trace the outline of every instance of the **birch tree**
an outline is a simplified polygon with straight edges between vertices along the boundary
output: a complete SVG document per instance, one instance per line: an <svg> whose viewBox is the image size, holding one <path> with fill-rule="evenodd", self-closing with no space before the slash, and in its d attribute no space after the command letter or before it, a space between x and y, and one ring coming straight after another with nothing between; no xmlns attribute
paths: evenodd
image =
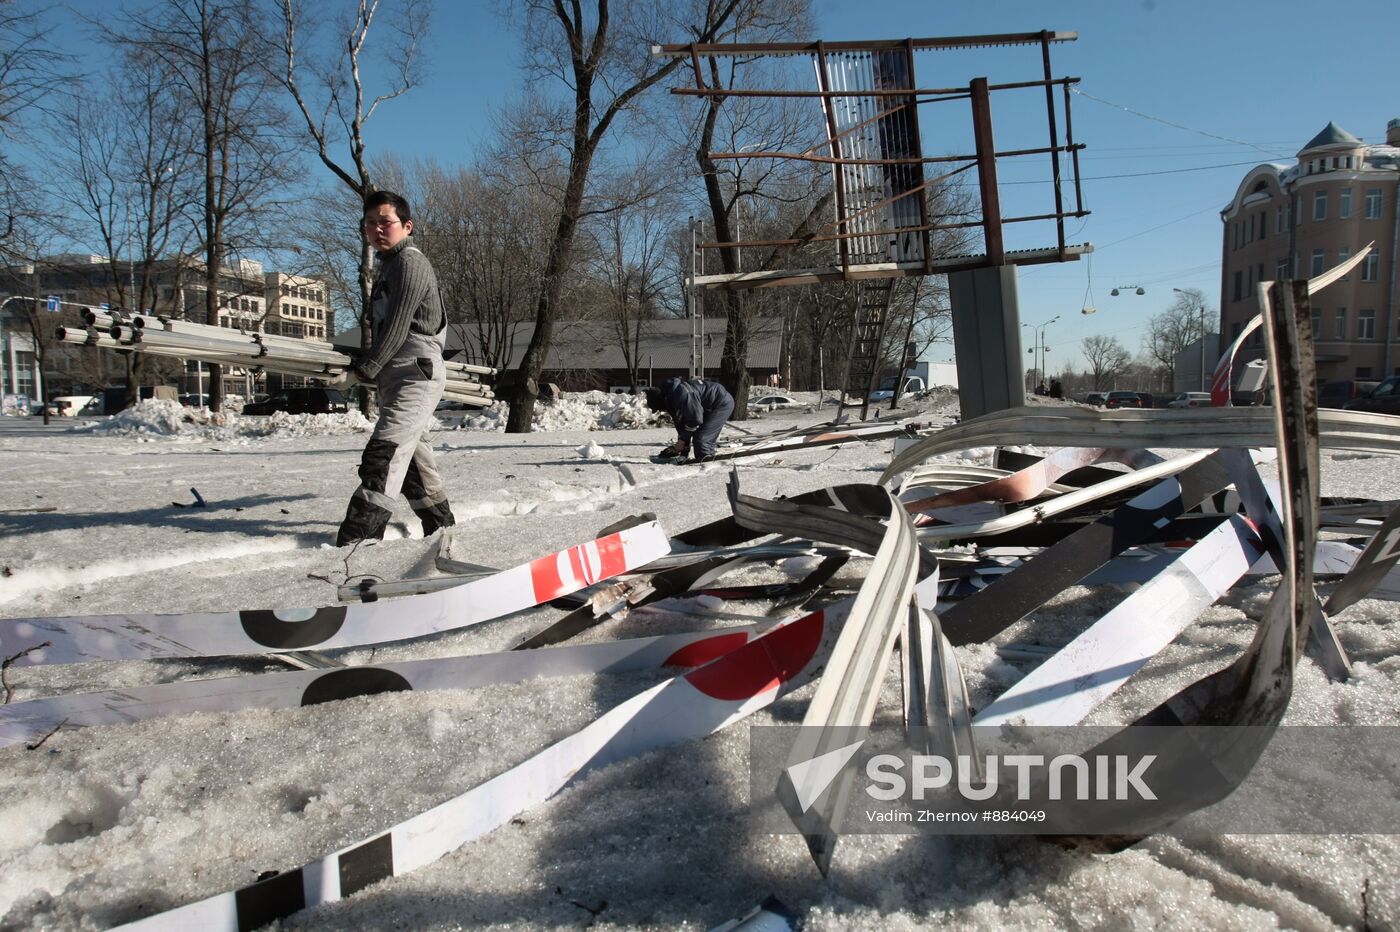
<svg viewBox="0 0 1400 932"><path fill-rule="evenodd" d="M283 65L279 80L293 100L319 161L342 183L358 203L378 189L370 166L366 130L380 106L409 92L422 81L421 45L431 19L431 3L426 0L350 0L330 27L320 31L312 30L313 18L325 17L327 4L306 4L298 0L280 0L282 27L279 54ZM369 349L368 307L373 278L373 252L361 229L357 277L359 288L358 320L362 352ZM389 76L383 87L370 89L365 78L366 69ZM361 392L361 409L367 410L368 396Z"/></svg>

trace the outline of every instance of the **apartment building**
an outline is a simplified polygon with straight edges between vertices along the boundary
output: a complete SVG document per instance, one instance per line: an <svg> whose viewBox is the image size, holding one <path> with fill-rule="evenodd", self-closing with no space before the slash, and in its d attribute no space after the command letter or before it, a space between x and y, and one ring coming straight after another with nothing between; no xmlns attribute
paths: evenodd
<svg viewBox="0 0 1400 932"><path fill-rule="evenodd" d="M266 275L265 298L268 312L264 332L312 340L329 341L334 335L333 320L328 303L326 284L322 279L274 272Z"/></svg>
<svg viewBox="0 0 1400 932"><path fill-rule="evenodd" d="M1255 292L1257 282L1317 275L1374 242L1372 251L1350 275L1313 297L1312 322L1319 379L1377 378L1400 373L1400 310L1397 306L1397 250L1400 246L1400 211L1396 208L1400 186L1400 119L1391 119L1382 144L1368 144L1331 122L1298 152L1295 164L1262 163L1246 174L1231 202L1223 211L1221 310L1221 331L1226 341L1233 340L1258 310ZM1241 352L1242 361L1263 356L1262 335L1257 332Z"/></svg>
<svg viewBox="0 0 1400 932"><path fill-rule="evenodd" d="M315 278L264 271L261 262L242 259L226 263L218 279L217 325L250 333L264 332L322 341L332 335L325 283ZM65 344L49 345L42 373L38 372L31 342L13 313L0 325L7 357L0 370L5 392L62 394L122 383L124 368L118 355ZM53 295L66 307L79 304L120 306L141 284L142 267L115 265L103 256L59 255L19 268L0 270L0 293ZM145 293L151 297L152 312L205 323L207 283L203 263L187 258L152 263ZM226 394L245 396L295 383L257 371L225 366L222 383ZM208 367L190 361L175 378L182 393L208 394ZM56 314L54 324L79 324L75 315Z"/></svg>

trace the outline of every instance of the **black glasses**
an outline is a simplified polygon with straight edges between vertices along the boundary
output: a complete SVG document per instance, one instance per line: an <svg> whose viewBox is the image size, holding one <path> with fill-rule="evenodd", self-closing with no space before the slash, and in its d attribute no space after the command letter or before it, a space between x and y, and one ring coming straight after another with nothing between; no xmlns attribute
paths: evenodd
<svg viewBox="0 0 1400 932"><path fill-rule="evenodd" d="M363 222L364 229L368 230L387 229L393 225L402 222L398 219L383 219L377 220L365 218Z"/></svg>

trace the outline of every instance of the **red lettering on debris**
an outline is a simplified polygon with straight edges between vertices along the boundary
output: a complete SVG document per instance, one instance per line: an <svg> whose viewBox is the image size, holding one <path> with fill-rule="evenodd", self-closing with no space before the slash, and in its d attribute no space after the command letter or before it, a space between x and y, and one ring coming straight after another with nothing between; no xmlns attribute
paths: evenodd
<svg viewBox="0 0 1400 932"><path fill-rule="evenodd" d="M623 572L627 565L623 539L620 533L569 548L556 554L537 559L530 564L530 574L536 602L545 602Z"/></svg>
<svg viewBox="0 0 1400 932"><path fill-rule="evenodd" d="M697 689L708 696L725 701L743 700L777 688L804 670L815 655L820 645L825 627L824 613L819 611L791 623L726 654L718 659L686 674L686 679Z"/></svg>

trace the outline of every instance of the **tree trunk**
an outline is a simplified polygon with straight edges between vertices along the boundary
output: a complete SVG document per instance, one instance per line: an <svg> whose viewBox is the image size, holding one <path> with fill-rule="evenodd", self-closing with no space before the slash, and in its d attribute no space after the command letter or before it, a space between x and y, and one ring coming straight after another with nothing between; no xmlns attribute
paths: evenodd
<svg viewBox="0 0 1400 932"><path fill-rule="evenodd" d="M595 147L585 134L576 133L574 152L559 218L545 268L536 314L536 327L518 368L518 380L510 395L510 409L506 430L509 434L531 432L534 409L539 392L539 382L552 334L563 284L564 273L568 266L577 229L577 218L582 209L584 189Z"/></svg>

